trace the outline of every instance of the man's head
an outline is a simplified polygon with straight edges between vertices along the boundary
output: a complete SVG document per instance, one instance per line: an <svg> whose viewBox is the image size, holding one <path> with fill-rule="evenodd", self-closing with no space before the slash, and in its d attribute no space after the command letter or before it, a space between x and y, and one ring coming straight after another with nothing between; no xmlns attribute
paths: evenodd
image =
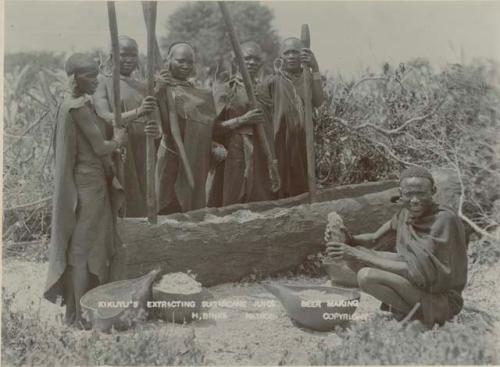
<svg viewBox="0 0 500 367"><path fill-rule="evenodd" d="M96 61L89 55L80 53L75 53L68 58L65 64L65 70L68 76L74 77L75 83L75 89L73 92L78 95L85 94L94 94L98 84L97 78L98 74L98 66Z"/></svg>
<svg viewBox="0 0 500 367"><path fill-rule="evenodd" d="M301 64L300 59L301 51L304 46L301 40L295 37L285 38L282 43L280 49L280 56L284 62L284 67L286 71L294 73L295 72L299 72L301 69Z"/></svg>
<svg viewBox="0 0 500 367"><path fill-rule="evenodd" d="M244 42L241 46L242 53L245 64L248 71L251 77L255 79L263 63L262 56L262 50L260 46L256 42L252 41L247 41L249 42Z"/></svg>
<svg viewBox="0 0 500 367"><path fill-rule="evenodd" d="M401 199L413 218L417 218L421 217L429 212L433 204L433 196L436 191L434 180L430 172L424 168L416 166L413 166L406 169L401 173L400 180L400 187Z"/></svg>
<svg viewBox="0 0 500 367"><path fill-rule="evenodd" d="M171 73L173 77L181 80L185 80L189 78L192 74L194 70L194 65L195 55L194 48L190 44L183 42L178 42L170 46L167 57L167 64Z"/></svg>
<svg viewBox="0 0 500 367"><path fill-rule="evenodd" d="M137 68L138 64L138 46L137 42L133 39L125 35L121 35L118 39L119 43L120 61L120 74L126 76L130 76L133 71Z"/></svg>

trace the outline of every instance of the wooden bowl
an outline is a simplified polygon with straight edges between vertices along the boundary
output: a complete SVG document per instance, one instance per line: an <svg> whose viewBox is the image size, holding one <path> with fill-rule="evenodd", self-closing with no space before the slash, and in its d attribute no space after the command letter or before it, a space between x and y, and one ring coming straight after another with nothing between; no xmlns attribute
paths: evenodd
<svg viewBox="0 0 500 367"><path fill-rule="evenodd" d="M131 327L137 322L146 318L146 304L151 296L151 284L160 271L156 269L138 278L113 282L102 285L92 289L86 293L80 300L80 304L86 316L91 323L93 328L104 332L108 332L113 328L119 331L125 330Z"/></svg>
<svg viewBox="0 0 500 367"><path fill-rule="evenodd" d="M350 322L359 304L360 294L358 290L337 287L315 286L300 286L280 284L264 284L264 287L277 297L281 302L290 318L295 321L298 325L312 330L321 331L330 331L338 327L346 327ZM318 291L326 295L316 299L302 296L307 291ZM324 301L325 297L331 299L328 301Z"/></svg>

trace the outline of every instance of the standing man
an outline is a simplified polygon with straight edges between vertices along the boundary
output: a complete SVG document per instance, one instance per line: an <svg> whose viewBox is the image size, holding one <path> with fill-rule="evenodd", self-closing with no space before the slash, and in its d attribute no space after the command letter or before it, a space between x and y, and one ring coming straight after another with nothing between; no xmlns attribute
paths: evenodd
<svg viewBox="0 0 500 367"><path fill-rule="evenodd" d="M392 219L386 223L376 232L351 236L348 244L333 242L327 244L328 255L336 259L343 259L351 262L351 266L357 273L357 282L362 290L381 301L383 310L391 310L401 317L407 314L420 302L416 318L424 322L425 326L432 327L435 323L442 324L460 312L463 305L463 299L461 295L467 280L467 246L463 224L460 219L452 209L437 204L432 200L436 190L433 178L430 172L421 167L411 167L402 172L400 179L400 190L403 207ZM394 252L376 251L367 248L388 232L396 232Z"/></svg>
<svg viewBox="0 0 500 367"><path fill-rule="evenodd" d="M300 39L292 37L284 40L280 49L280 56L275 65L277 70L275 74L267 78L260 86L257 93L259 101L266 106L266 112L270 117L273 123L273 128L275 147L281 181L281 188L278 194L278 198L295 196L308 191L307 160L304 114L304 88L311 88L312 106L317 107L321 105L324 99L318 63L312 51L304 47ZM310 85L304 85L303 67L311 67L313 79Z"/></svg>
<svg viewBox="0 0 500 367"><path fill-rule="evenodd" d="M265 157L253 125L264 122L264 116L261 109L250 109L250 102L247 96L241 73L238 72L230 77L228 81L215 87L214 92L215 105L218 116L214 131L215 139L221 142L227 150L227 157L222 168L217 171L211 195L218 195L222 190L222 199L220 204L225 206L237 203L242 203L269 199L269 181ZM252 80L254 87L259 83L258 77L263 61L261 48L257 43L250 41L242 44L241 49L246 66Z"/></svg>
<svg viewBox="0 0 500 367"><path fill-rule="evenodd" d="M147 86L145 81L134 79L131 74L138 66L138 46L136 41L127 36L119 36L120 62L120 94L122 102L122 122L128 126L128 141L126 148L124 167L124 182L121 183L125 190L125 217L147 217L146 190L146 134L159 138L160 134L158 123L146 117L156 110L156 99L150 95L146 97ZM101 75L100 83L94 95L95 106L98 116L111 126L114 118L113 99L113 81L111 76ZM122 158L116 157L115 161Z"/></svg>

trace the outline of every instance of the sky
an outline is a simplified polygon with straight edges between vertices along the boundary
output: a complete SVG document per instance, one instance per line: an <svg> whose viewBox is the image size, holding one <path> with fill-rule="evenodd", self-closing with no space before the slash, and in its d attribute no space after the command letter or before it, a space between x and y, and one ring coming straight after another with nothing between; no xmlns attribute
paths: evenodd
<svg viewBox="0 0 500 367"><path fill-rule="evenodd" d="M437 67L447 63L466 62L476 58L492 58L500 61L500 1L439 1L421 2L399 1L308 1L267 1L264 3L273 10L275 17L273 25L281 37L300 36L300 28L303 23L309 24L311 35L311 47L317 57L321 69L331 72L357 73L368 67L379 69L381 64L387 61L394 64L416 57L428 58ZM102 1L35 1L5 0L4 16L5 52L37 50L50 50L60 52L89 50L93 48L107 48L109 43L106 3ZM121 1L116 3L119 31L138 40L141 49L146 50L146 33L140 3L133 1ZM164 25L168 16L185 2L160 1L158 5L157 33L164 32Z"/></svg>

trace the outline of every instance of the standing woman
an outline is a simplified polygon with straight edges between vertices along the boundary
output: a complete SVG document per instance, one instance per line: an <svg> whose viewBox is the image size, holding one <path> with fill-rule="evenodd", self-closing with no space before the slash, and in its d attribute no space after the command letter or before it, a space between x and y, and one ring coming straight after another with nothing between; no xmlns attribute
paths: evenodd
<svg viewBox="0 0 500 367"><path fill-rule="evenodd" d="M160 91L167 86L173 97L182 140L186 154L187 159L193 175L194 187L189 186L187 176L182 166L173 136L172 136L168 120L162 115L162 127L163 135L158 152L157 169L156 173L158 196L158 207L161 214L183 212L206 207L206 183L212 157L212 148L216 159L223 159L226 151L221 147L216 148L212 141L213 130L216 116L213 98L210 91L196 87L188 80L193 73L195 56L194 49L188 43L180 42L172 45L169 50L165 67L160 74L157 87Z"/></svg>
<svg viewBox="0 0 500 367"><path fill-rule="evenodd" d="M80 299L91 287L107 282L109 265L118 241L115 222L116 211L123 194L113 172L110 154L126 143L126 133L119 129L112 140L105 140L105 127L103 121L98 121L90 96L95 92L97 86L98 66L90 56L76 52L68 59L65 66L66 72L70 79L70 89L58 111L57 128L55 146L55 190L54 188L49 268L44 297L52 302L66 304L66 322L77 327L83 327L83 322L80 305Z"/></svg>

